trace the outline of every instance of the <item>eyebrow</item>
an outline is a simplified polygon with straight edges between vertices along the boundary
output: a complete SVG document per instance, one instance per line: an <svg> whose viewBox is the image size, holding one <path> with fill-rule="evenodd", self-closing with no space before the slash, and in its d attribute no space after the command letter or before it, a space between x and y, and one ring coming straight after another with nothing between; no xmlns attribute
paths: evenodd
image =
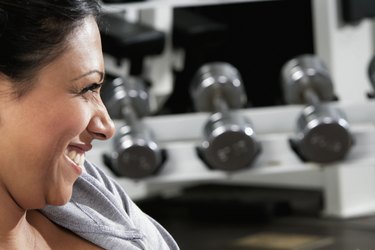
<svg viewBox="0 0 375 250"><path fill-rule="evenodd" d="M100 83L104 78L104 73L102 71L96 70L92 70L79 76L71 80L72 81L76 81L89 75L94 74L99 74L100 76Z"/></svg>

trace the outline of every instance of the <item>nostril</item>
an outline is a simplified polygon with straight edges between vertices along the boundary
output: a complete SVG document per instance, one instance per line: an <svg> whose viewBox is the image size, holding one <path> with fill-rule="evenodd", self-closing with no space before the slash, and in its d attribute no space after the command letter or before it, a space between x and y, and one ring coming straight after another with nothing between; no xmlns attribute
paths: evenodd
<svg viewBox="0 0 375 250"><path fill-rule="evenodd" d="M106 140L107 138L107 136L105 134L101 133L94 133L96 138L100 140Z"/></svg>

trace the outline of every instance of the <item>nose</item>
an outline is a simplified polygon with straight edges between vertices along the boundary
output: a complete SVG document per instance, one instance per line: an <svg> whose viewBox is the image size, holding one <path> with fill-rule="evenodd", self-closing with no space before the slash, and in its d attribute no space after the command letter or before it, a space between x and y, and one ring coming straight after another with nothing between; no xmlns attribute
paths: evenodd
<svg viewBox="0 0 375 250"><path fill-rule="evenodd" d="M87 129L93 138L93 139L104 140L110 139L114 134L115 132L115 128L114 124L107 111L104 105L102 104L101 104L94 116L91 119L87 128Z"/></svg>

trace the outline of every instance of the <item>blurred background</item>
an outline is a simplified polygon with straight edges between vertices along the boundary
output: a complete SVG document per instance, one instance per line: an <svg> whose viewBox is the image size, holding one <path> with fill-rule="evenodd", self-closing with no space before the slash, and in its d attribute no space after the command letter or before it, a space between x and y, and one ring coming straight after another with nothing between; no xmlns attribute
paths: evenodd
<svg viewBox="0 0 375 250"><path fill-rule="evenodd" d="M333 249L370 249L374 246L375 216L375 108L373 89L375 81L374 31L375 2L370 0L149 0L140 1L102 0L104 12L100 19L100 25L107 78L102 90L102 98L117 128L117 134L109 141L97 143L87 157L120 183L133 200L147 213L160 222L175 238L182 249Z"/></svg>

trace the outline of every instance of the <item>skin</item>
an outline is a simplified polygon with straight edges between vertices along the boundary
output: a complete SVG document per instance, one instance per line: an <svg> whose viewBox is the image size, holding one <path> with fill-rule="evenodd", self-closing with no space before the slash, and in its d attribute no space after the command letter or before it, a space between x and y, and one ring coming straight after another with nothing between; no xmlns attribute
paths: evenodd
<svg viewBox="0 0 375 250"><path fill-rule="evenodd" d="M50 222L34 209L43 208L46 204L55 205L61 205L67 203L71 197L73 184L81 173L79 169L66 155L67 150L73 150L81 154L90 149L93 139L105 140L113 136L114 126L100 98L98 85L103 79L104 65L99 31L95 20L89 17L84 22L68 40L68 47L66 51L51 63L38 72L35 85L30 92L18 99L12 95L12 82L0 74L0 132L2 136L0 143L0 199L2 204L0 208L0 249L29 249L35 242L39 242L38 249L59 249L54 247L53 235L72 235Z"/></svg>

